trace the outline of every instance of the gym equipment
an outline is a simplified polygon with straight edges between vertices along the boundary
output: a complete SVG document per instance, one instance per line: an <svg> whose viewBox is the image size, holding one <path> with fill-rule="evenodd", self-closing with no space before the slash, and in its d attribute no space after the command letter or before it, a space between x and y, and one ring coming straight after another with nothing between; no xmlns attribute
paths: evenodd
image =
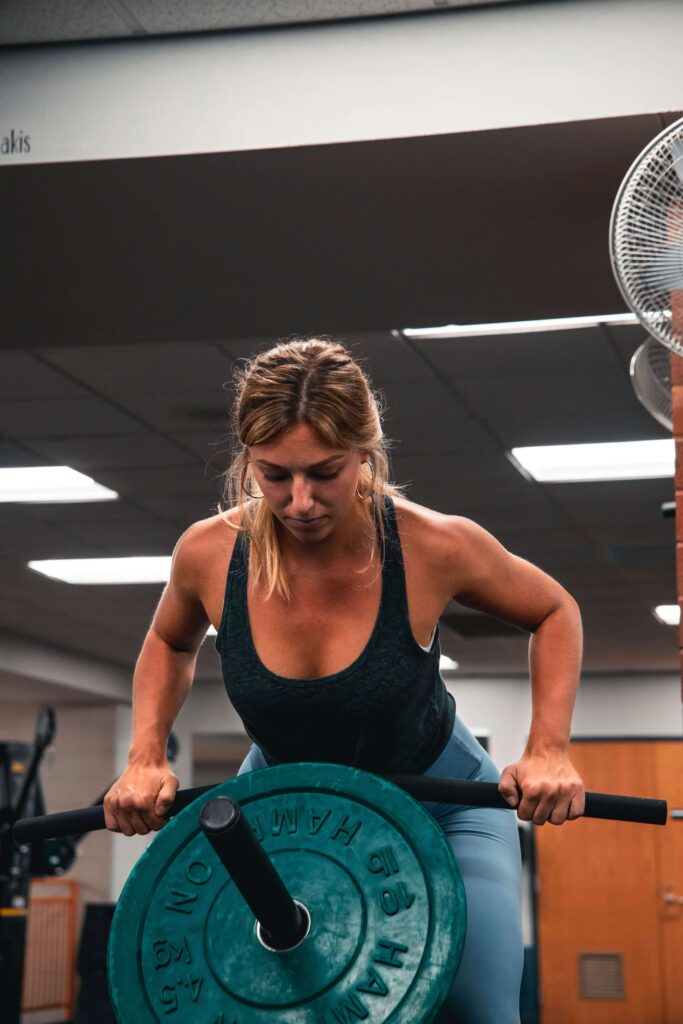
<svg viewBox="0 0 683 1024"><path fill-rule="evenodd" d="M610 253L614 275L626 303L647 330L656 340L679 355L683 354L683 118L668 127L651 141L630 167L621 185L614 204L610 226Z"/></svg>
<svg viewBox="0 0 683 1024"><path fill-rule="evenodd" d="M53 743L56 730L56 717L53 708L44 706L37 717L34 744L19 742L0 742L0 1003L3 1023L15 1024L19 1022L29 904L29 883L32 878L64 874L72 866L78 845L90 830L75 826L52 835L48 829L41 838L30 846L13 840L13 825L27 813L43 816L45 808L39 774L39 768L47 748ZM170 763L178 753L177 737L170 733L167 754ZM103 815L101 805L108 788L96 799L96 809Z"/></svg>
<svg viewBox="0 0 683 1024"><path fill-rule="evenodd" d="M72 1024L117 1024L111 1003L107 978L107 951L108 939L115 908L115 903L87 903L84 908L84 918L79 945L76 967L77 972L81 979Z"/></svg>
<svg viewBox="0 0 683 1024"><path fill-rule="evenodd" d="M334 1024L339 1020L432 1022L443 1002L460 959L465 935L465 898L461 878L447 840L433 819L413 800L391 784L359 770L329 765L293 764L250 773L213 788L209 802L198 800L175 817L138 861L121 895L109 939L109 974L112 1003L121 1024L142 1024L175 1019L244 1024Z"/></svg>
<svg viewBox="0 0 683 1024"><path fill-rule="evenodd" d="M513 810L499 793L497 784L426 776L388 775L384 779L404 789L417 800L450 803L472 806L482 806L509 811ZM105 829L104 811L101 806L91 806L70 811L23 819L14 824L14 836L17 843L28 843L41 839ZM665 825L667 818L667 802L656 799L586 792L584 817L659 825ZM213 790L214 786L203 786L178 791L168 817L175 815L197 798Z"/></svg>
<svg viewBox="0 0 683 1024"><path fill-rule="evenodd" d="M175 816L141 857L123 891L111 933L109 960L110 989L120 1024L192 1019L200 1024L331 1024L355 1020L429 1023L438 1012L458 966L465 934L466 909L462 884L450 847L432 818L393 783L398 783L419 799L510 809L494 784L396 775L392 783L356 769L332 765L294 764L252 772L218 786L180 792L172 809ZM587 794L587 815L664 825L666 802L605 794ZM79 830L104 824L101 807L19 822L14 831L25 842L33 835L54 835L57 829Z"/></svg>
<svg viewBox="0 0 683 1024"><path fill-rule="evenodd" d="M43 844L37 844L34 850L16 846L12 841L11 829L15 821L29 810L34 814L44 813L44 804L38 776L39 765L46 749L52 742L56 728L54 710L45 706L37 718L34 745L18 742L0 743L0 1005L2 1009L2 1020L10 1024L19 1024L28 913L28 894L30 878L36 875L42 865Z"/></svg>

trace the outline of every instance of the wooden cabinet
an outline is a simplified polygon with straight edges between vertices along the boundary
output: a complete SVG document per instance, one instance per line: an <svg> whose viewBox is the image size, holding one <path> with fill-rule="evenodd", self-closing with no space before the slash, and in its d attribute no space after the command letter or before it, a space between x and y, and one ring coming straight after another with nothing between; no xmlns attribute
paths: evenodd
<svg viewBox="0 0 683 1024"><path fill-rule="evenodd" d="M683 1024L683 741L613 741L573 742L571 759L583 777L587 790L664 798L669 802L670 818L665 827L582 819L557 827L548 824L536 829L539 980L542 1024Z"/></svg>

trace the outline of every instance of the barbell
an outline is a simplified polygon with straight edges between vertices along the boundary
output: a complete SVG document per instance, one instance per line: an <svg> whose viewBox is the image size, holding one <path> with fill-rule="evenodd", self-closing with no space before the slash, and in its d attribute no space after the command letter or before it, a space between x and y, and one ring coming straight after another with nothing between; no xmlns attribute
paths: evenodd
<svg viewBox="0 0 683 1024"><path fill-rule="evenodd" d="M466 934L466 900L458 866L441 828L416 800L487 806L510 810L495 784L411 776L383 778L352 768L327 764L289 764L251 772L214 787L180 791L171 810L173 816L138 860L121 894L110 932L108 963L110 992L119 1024L354 1024L358 1021L427 1024L436 1018L458 969ZM13 833L19 843L104 827L101 806L17 822ZM667 812L665 801L587 793L585 815L664 825Z"/></svg>

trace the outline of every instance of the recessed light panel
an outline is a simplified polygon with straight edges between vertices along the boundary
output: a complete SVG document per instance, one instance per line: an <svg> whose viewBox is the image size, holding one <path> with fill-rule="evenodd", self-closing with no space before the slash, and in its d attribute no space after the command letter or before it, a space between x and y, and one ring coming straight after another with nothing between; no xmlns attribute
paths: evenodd
<svg viewBox="0 0 683 1024"><path fill-rule="evenodd" d="M680 606L676 604L674 605L661 605L654 608L653 614L662 624L675 626L680 624Z"/></svg>
<svg viewBox="0 0 683 1024"><path fill-rule="evenodd" d="M38 467L0 467L0 502L31 503L90 502L116 500L119 496L116 492L97 483L91 478L67 466L42 466Z"/></svg>
<svg viewBox="0 0 683 1024"><path fill-rule="evenodd" d="M134 584L166 582L170 574L171 556L151 556L147 557L98 558L43 560L31 561L27 564L34 571L53 579L74 584Z"/></svg>
<svg viewBox="0 0 683 1024"><path fill-rule="evenodd" d="M514 462L523 474L541 482L570 482L620 480L673 477L675 461L675 447L673 438L656 440L569 445L542 446L513 448L511 454Z"/></svg>

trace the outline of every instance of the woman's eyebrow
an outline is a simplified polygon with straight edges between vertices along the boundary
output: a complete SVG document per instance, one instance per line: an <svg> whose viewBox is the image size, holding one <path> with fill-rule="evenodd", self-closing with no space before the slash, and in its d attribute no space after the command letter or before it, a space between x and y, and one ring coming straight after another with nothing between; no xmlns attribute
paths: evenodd
<svg viewBox="0 0 683 1024"><path fill-rule="evenodd" d="M344 457L343 454L338 454L320 462L311 465L306 469L313 470L318 469L328 465L333 462ZM254 459L255 463L260 466L264 466L271 469L282 470L286 468L262 459Z"/></svg>

